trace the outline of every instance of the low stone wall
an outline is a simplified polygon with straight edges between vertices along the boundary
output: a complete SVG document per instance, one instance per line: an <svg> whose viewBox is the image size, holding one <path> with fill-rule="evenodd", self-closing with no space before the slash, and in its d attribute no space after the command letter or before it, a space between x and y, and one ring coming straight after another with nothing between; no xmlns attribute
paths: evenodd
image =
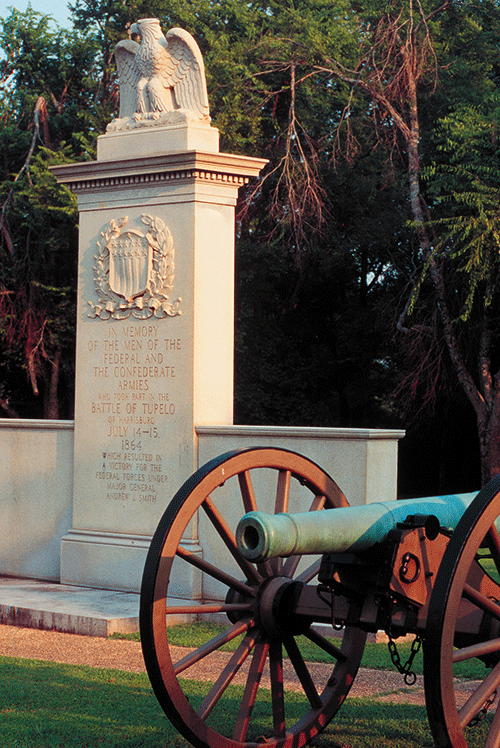
<svg viewBox="0 0 500 748"><path fill-rule="evenodd" d="M404 435L405 431L384 429L364 429L256 426L232 426L198 426L196 430L199 442L198 453L199 466L230 449L254 447L276 447L295 451L307 457L324 469L337 482L350 504L363 504L379 501L397 500L397 464L398 442Z"/></svg>
<svg viewBox="0 0 500 748"><path fill-rule="evenodd" d="M76 583L85 586L138 591L150 537L133 537L124 533L102 538L98 532L88 531L85 537L74 538L72 532L73 458L73 439L74 423L70 421L51 421L0 419L0 529L2 536L0 551L0 575L27 577L60 582L61 540L65 554L77 541L89 548L88 556ZM397 445L404 432L387 430L224 426L201 426L196 429L198 448L198 466L229 450L253 446L274 446L299 452L320 465L338 483L352 505L396 498L397 464ZM209 540L200 530L199 543L204 554L217 560L217 548L208 548Z"/></svg>
<svg viewBox="0 0 500 748"><path fill-rule="evenodd" d="M60 581L60 546L61 538L71 526L73 471L73 435L74 423L70 421L0 419L0 575L6 575Z"/></svg>

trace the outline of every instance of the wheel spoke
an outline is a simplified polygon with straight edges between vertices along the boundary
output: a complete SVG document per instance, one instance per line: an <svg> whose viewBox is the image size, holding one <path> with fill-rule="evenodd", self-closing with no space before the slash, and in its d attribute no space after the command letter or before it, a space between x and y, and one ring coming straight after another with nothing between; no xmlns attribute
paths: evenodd
<svg viewBox="0 0 500 748"><path fill-rule="evenodd" d="M348 659L346 654L342 652L342 650L334 645L331 641L319 633L311 627L304 633L307 638L318 646L324 651L338 661L343 662Z"/></svg>
<svg viewBox="0 0 500 748"><path fill-rule="evenodd" d="M272 639L270 643L269 655L270 663L271 692L272 696L273 726L273 731L274 737L279 738L284 737L286 728L285 721L284 694L282 651L282 647L281 642L276 639Z"/></svg>
<svg viewBox="0 0 500 748"><path fill-rule="evenodd" d="M180 545L176 551L176 555L199 569L210 576L220 581L227 586L237 591L246 596L254 597L256 593L254 589L214 566L200 557L185 549Z"/></svg>
<svg viewBox="0 0 500 748"><path fill-rule="evenodd" d="M316 511L320 510L324 508L327 501L327 496L320 494L315 496L310 507L309 511Z"/></svg>
<svg viewBox="0 0 500 748"><path fill-rule="evenodd" d="M183 614L198 614L221 613L233 613L250 612L253 606L251 603L226 603L204 604L190 604L185 603L181 605L167 605L166 610L166 615Z"/></svg>
<svg viewBox="0 0 500 748"><path fill-rule="evenodd" d="M495 667L484 680L459 711L458 715L460 724L463 730L468 725L471 720L480 710L488 699L500 685L500 662Z"/></svg>
<svg viewBox="0 0 500 748"><path fill-rule="evenodd" d="M290 490L291 472L290 470L279 470L275 506L275 513L286 512L288 511Z"/></svg>
<svg viewBox="0 0 500 748"><path fill-rule="evenodd" d="M269 650L269 644L264 641L258 641L255 647L247 679L244 693L233 733L233 740L241 742L244 740L250 721L258 690L262 674Z"/></svg>
<svg viewBox="0 0 500 748"><path fill-rule="evenodd" d="M321 560L318 560L314 562L297 577L297 581L301 581L307 584L316 577L319 571Z"/></svg>
<svg viewBox="0 0 500 748"><path fill-rule="evenodd" d="M269 560L270 574L269 572L268 576L282 576L283 574L282 569L283 565L283 561L282 557L277 557Z"/></svg>
<svg viewBox="0 0 500 748"><path fill-rule="evenodd" d="M500 574L500 534L495 524L493 524L489 530L487 536L487 540L497 572Z"/></svg>
<svg viewBox="0 0 500 748"><path fill-rule="evenodd" d="M261 580L261 576L257 573L256 568L242 557L237 548L235 537L219 511L210 497L206 497L202 505L206 513L229 551L248 579L253 581L258 584Z"/></svg>
<svg viewBox="0 0 500 748"><path fill-rule="evenodd" d="M255 631L251 634L249 631L244 639L237 648L224 668L200 706L198 710L198 714L202 720L206 720L209 715L229 685L232 681L252 650L260 633Z"/></svg>
<svg viewBox="0 0 500 748"><path fill-rule="evenodd" d="M293 578L302 557L301 555L295 555L287 558L286 562L283 564L282 571L283 575L290 578Z"/></svg>
<svg viewBox="0 0 500 748"><path fill-rule="evenodd" d="M463 597L471 602L484 611L489 613L496 619L500 620L500 608L495 601L487 597L469 584L465 584L463 590Z"/></svg>
<svg viewBox="0 0 500 748"><path fill-rule="evenodd" d="M238 622L228 629L210 640L177 662L174 667L174 672L177 675L201 660L225 644L254 627L256 622L252 619L249 619Z"/></svg>
<svg viewBox="0 0 500 748"><path fill-rule="evenodd" d="M246 513L257 510L257 504L252 483L250 472L247 470L238 474L238 479L244 507Z"/></svg>
<svg viewBox="0 0 500 748"><path fill-rule="evenodd" d="M453 663L465 661L472 658L479 657L496 652L500 651L500 638L492 640L454 650L452 659Z"/></svg>
<svg viewBox="0 0 500 748"><path fill-rule="evenodd" d="M293 637L284 638L284 644L293 666L312 708L321 708L322 701L318 693L306 664Z"/></svg>

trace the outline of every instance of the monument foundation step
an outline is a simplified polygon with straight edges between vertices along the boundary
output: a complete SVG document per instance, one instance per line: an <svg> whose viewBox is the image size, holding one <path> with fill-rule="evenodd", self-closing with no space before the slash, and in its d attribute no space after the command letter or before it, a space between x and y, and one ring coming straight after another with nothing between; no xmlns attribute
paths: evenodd
<svg viewBox="0 0 500 748"><path fill-rule="evenodd" d="M139 594L135 593L86 588L36 580L0 577L0 624L17 626L85 635L106 637L114 633L131 633L139 630Z"/></svg>
<svg viewBox="0 0 500 748"><path fill-rule="evenodd" d="M139 631L139 609L140 595L136 593L95 589L29 579L23 579L0 576L0 625L8 625L92 636L107 637L114 633L131 633ZM197 616L176 615L170 617L170 625L193 621ZM368 642L387 643L387 636L382 632L368 635ZM326 636L342 636L341 632L333 631L330 626L317 625L317 629ZM221 622L226 619L214 613L214 622Z"/></svg>

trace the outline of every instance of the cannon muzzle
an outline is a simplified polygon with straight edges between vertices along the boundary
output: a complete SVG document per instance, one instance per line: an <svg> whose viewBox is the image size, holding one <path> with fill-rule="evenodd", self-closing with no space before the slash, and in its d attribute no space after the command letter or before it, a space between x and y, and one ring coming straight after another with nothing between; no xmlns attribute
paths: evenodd
<svg viewBox="0 0 500 748"><path fill-rule="evenodd" d="M241 553L248 561L261 562L279 556L351 552L363 551L386 539L390 531L394 529L410 515L436 516L440 527L453 530L466 509L477 494L466 494L408 500L372 503L367 505L344 507L314 512L269 514L262 512L250 512L241 519L236 530L236 542Z"/></svg>

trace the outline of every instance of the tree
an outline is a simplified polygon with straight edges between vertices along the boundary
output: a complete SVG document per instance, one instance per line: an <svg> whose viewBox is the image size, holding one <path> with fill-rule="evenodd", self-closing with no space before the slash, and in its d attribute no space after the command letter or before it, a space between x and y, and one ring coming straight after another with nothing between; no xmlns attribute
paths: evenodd
<svg viewBox="0 0 500 748"><path fill-rule="evenodd" d="M367 141L374 147L384 146L390 169L399 177L402 166L406 172L408 201L416 245L410 241L387 264L402 282L406 273L409 286L397 321L405 355L413 349L413 374L406 380L412 390L431 402L441 384L443 372L450 367L476 413L484 483L500 470L500 384L497 324L498 180L491 161L497 157L497 106L491 117L491 96L498 85L499 62L496 45L499 15L496 3L425 3L415 0L385 4L373 3L362 8L353 4L350 17L356 18L360 52L355 59L321 43L311 53L295 35L283 40L289 54L275 49L270 72L294 71L290 86L289 119L295 126L288 130L285 149L306 176L299 185L285 179L293 171L287 161L279 181L287 187L279 202L292 222L306 216L311 184L318 199L312 211L320 227L328 200L316 166L327 155L338 161L342 153L357 164L366 144L367 124L371 119L372 129ZM313 79L326 97L336 81L350 87L351 94L341 115L333 109L331 131L322 142L310 138L305 127L302 135L296 123L294 80L309 85ZM431 137L440 121L449 141L444 146ZM463 102L466 94L471 99L470 89L480 115L473 118ZM300 240L293 246L300 251Z"/></svg>
<svg viewBox="0 0 500 748"><path fill-rule="evenodd" d="M472 5L458 8L447 2L424 15L421 9L419 22L408 24L414 39L406 68L403 54L404 89L408 91L409 129L400 128L405 138L408 162L409 192L413 221L419 241L420 273L415 275L414 286L399 319L398 330L410 339L410 347L420 353L420 360L410 379L414 387L430 362L433 375L426 383L431 385L426 394L434 394L444 368L443 357L448 359L459 383L475 412L480 449L483 484L500 471L500 399L498 313L499 271L498 264L498 170L493 167L498 153L496 138L498 111L496 88L498 81L498 54L493 44L494 32L500 22L496 3L481 4L479 11ZM463 65L462 45L470 44L471 32L475 31L473 44L475 64L468 67L467 87L475 89L476 107L456 102L457 81L453 82L455 101L448 99L448 113L436 121L434 144L438 151L426 172L421 171L425 162L419 130L420 100L415 71L424 70L422 52L434 51L437 60L438 40L432 45L427 25L434 16L449 10L451 18L444 19L440 34L454 32L452 51ZM396 113L385 107L395 122L402 108L400 102ZM426 196L422 188L421 174L426 176ZM425 29L424 40L419 41L415 34ZM442 87L452 88L446 76ZM456 34L461 26L467 35ZM429 280L425 292L422 285L425 279ZM477 58L479 49L482 53L480 65Z"/></svg>
<svg viewBox="0 0 500 748"><path fill-rule="evenodd" d="M0 64L0 115L2 120L0 151L2 161L0 231L0 337L5 347L2 365L4 375L0 403L7 415L14 415L19 409L25 414L56 418L71 413L74 360L74 337L77 224L76 202L67 189L58 186L48 170L49 165L88 158L92 153L91 132L100 132L108 106L94 101L99 81L92 85L90 78L95 67L96 45L94 40L51 27L49 18L28 9L24 15L15 10L4 20L0 41L3 54ZM31 386L32 397L18 379L21 369Z"/></svg>
<svg viewBox="0 0 500 748"><path fill-rule="evenodd" d="M428 237L428 245L422 255L422 268L401 318L407 318L410 323L400 326L414 349L425 353L420 359L434 372L431 391L442 381L443 359L448 359L458 381L475 413L480 451L482 482L486 482L500 471L500 344L498 322L499 287L498 238L499 171L494 166L497 159L498 97L497 93L499 60L495 42L500 17L496 3L485 3L478 6L466 6L464 16L453 7L447 22L447 31L454 30L454 40L449 49L450 54L460 59L447 110L436 123L433 135L434 157L424 171L427 202L422 201L427 213L421 227ZM466 83L468 92L466 104L459 95L464 86L463 74L464 54L471 56ZM423 372L422 363L406 380L415 388L415 371ZM451 88L445 73L443 88ZM415 363L415 354L409 359Z"/></svg>
<svg viewBox="0 0 500 748"><path fill-rule="evenodd" d="M2 271L2 339L11 346L1 362L7 383L23 368L48 402L53 399L58 370L69 381L71 373L71 327L61 323L71 319L76 255L75 207L70 194L55 185L46 168L52 162L93 158L95 138L103 132L117 105L117 88L112 59L113 45L127 34L127 24L146 14L159 17L164 29L180 25L195 35L204 55L214 124L221 129L221 149L270 158L263 181L243 191L239 214L237 251L236 410L238 421L327 425L385 425L398 423L388 396L412 351L421 351L417 376L406 380L409 388L430 402L454 363L451 332L462 347L465 339L480 340L470 322L477 317L486 278L480 278L471 297L457 281L467 275L466 251L457 249L458 218L472 219L479 207L449 199L462 177L448 170L452 152L431 136L440 121L451 141L457 141L464 101L473 88L475 105L484 116L487 99L497 84L496 8L487 1L474 8L467 3L408 0L360 5L349 0L297 0L239 3L234 0L162 0L124 5L120 0L75 0L73 32L52 31L38 14L13 14L4 23L2 74L5 82L0 143L3 160L1 247L5 261ZM398 299L399 344L400 353L390 335ZM463 304L459 311L449 304L459 288ZM492 152L480 137L483 166ZM470 298L475 298L466 320L458 321ZM424 368L431 372L431 388L423 387ZM491 216L495 198L490 192Z"/></svg>
<svg viewBox="0 0 500 748"><path fill-rule="evenodd" d="M445 297L442 303L449 319L449 329L445 329L448 350L457 377L475 412L481 452L482 475L484 483L500 471L500 268L499 264L500 232L498 209L500 198L500 172L495 165L498 158L497 131L499 119L498 96L495 92L481 110L474 108L461 108L442 120L440 129L437 134L440 138L441 156L446 156L447 164L436 163L427 172L428 188L435 201L434 219L430 227L437 234L430 261L437 266ZM428 302L424 290L415 301L422 309Z"/></svg>

